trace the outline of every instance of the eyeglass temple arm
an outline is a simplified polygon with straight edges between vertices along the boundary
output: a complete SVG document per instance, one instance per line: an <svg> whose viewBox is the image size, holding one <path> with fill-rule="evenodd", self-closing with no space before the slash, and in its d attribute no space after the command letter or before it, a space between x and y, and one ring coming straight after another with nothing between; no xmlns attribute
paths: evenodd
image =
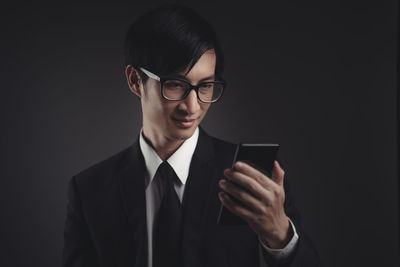
<svg viewBox="0 0 400 267"><path fill-rule="evenodd" d="M145 69L141 67L139 68L147 75L151 78L155 79L156 80L160 81L160 77L159 77L156 75Z"/></svg>

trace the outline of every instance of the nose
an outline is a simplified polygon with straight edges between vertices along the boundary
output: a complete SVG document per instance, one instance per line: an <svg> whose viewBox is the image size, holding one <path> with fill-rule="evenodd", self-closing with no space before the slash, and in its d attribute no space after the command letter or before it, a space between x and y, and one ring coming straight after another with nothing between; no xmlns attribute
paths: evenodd
<svg viewBox="0 0 400 267"><path fill-rule="evenodd" d="M186 113L193 114L197 113L200 108L200 104L198 99L197 96L196 91L192 89L185 99L180 103L179 108L179 109L187 111L188 112Z"/></svg>

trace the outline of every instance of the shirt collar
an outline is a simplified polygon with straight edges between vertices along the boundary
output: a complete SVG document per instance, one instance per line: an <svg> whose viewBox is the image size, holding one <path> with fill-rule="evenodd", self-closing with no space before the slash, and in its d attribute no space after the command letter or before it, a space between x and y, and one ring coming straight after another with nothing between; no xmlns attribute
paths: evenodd
<svg viewBox="0 0 400 267"><path fill-rule="evenodd" d="M192 136L184 141L180 147L166 160L171 166L182 183L185 184L188 177L191 160L198 141L199 131L198 126ZM146 182L146 187L153 179L158 168L162 161L158 155L152 147L145 140L143 136L143 127L140 132L139 142L141 151L143 155L145 162L146 168L149 175L148 179Z"/></svg>

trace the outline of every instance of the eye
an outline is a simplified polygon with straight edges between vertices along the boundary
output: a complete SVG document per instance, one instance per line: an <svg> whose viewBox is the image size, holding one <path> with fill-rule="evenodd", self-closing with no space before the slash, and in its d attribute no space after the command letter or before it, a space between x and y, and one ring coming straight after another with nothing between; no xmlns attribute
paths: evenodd
<svg viewBox="0 0 400 267"><path fill-rule="evenodd" d="M212 83L203 83L205 84L201 84L200 87L204 89L210 89L214 86L213 85Z"/></svg>
<svg viewBox="0 0 400 267"><path fill-rule="evenodd" d="M180 88L185 86L182 82L174 80L169 80L171 81L166 81L164 84L165 87L170 88Z"/></svg>

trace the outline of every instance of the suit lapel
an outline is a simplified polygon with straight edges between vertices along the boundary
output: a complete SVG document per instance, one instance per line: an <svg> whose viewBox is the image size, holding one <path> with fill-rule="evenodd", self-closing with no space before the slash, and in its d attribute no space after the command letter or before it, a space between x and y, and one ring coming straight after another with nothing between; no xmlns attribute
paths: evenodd
<svg viewBox="0 0 400 267"><path fill-rule="evenodd" d="M204 218L204 214L206 205L205 205L208 198L208 194L213 176L212 174L213 170L212 165L214 157L214 152L211 138L205 133L203 129L199 127L199 138L190 165L189 174L185 188L182 204L183 205L185 220L188 217L192 218L194 216Z"/></svg>
<svg viewBox="0 0 400 267"><path fill-rule="evenodd" d="M214 148L211 137L206 134L203 129L199 127L199 137L197 145L191 161L188 179L185 188L183 200L183 210L184 214L183 235L182 245L183 253L184 266L203 266L201 253L204 249L203 239L207 221L210 217L210 212L209 208L215 204L210 202L212 199L211 194L216 183L216 179L215 154Z"/></svg>
<svg viewBox="0 0 400 267"><path fill-rule="evenodd" d="M135 266L147 266L148 245L147 240L146 208L145 187L145 162L139 146L139 134L135 143L130 148L126 156L122 161L115 179L119 180L118 181L125 212L127 215L128 220L132 227L135 249Z"/></svg>

